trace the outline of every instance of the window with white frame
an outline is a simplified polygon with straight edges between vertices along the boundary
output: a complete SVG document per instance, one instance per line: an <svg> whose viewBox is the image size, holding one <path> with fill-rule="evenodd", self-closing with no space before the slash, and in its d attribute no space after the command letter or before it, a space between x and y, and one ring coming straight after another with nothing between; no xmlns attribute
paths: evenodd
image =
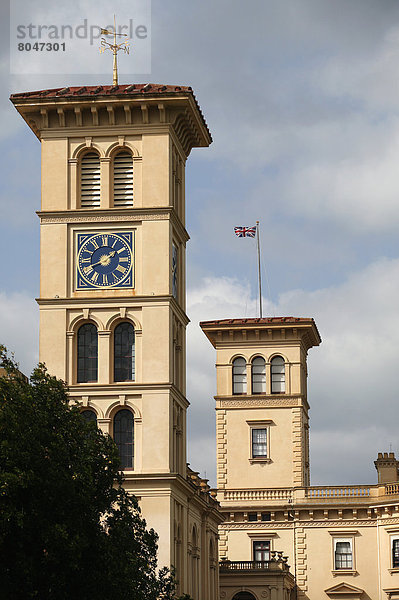
<svg viewBox="0 0 399 600"><path fill-rule="evenodd" d="M391 537L391 560L392 568L395 569L399 569L399 535Z"/></svg>
<svg viewBox="0 0 399 600"><path fill-rule="evenodd" d="M247 382L246 365L246 361L243 357L239 357L234 360L232 364L233 386L233 394L247 394Z"/></svg>
<svg viewBox="0 0 399 600"><path fill-rule="evenodd" d="M353 570L353 542L352 538L334 538L334 570Z"/></svg>
<svg viewBox="0 0 399 600"><path fill-rule="evenodd" d="M280 356L275 356L271 361L271 393L285 393L285 363L284 359Z"/></svg>
<svg viewBox="0 0 399 600"><path fill-rule="evenodd" d="M83 155L80 164L80 202L81 208L96 208L100 207L100 160L99 155L95 152L88 152Z"/></svg>
<svg viewBox="0 0 399 600"><path fill-rule="evenodd" d="M266 394L266 369L265 358L258 356L253 359L251 366L252 390L252 394Z"/></svg>
<svg viewBox="0 0 399 600"><path fill-rule="evenodd" d="M264 428L251 428L251 458L255 459L258 458L268 458L267 445L267 436L268 431L266 427Z"/></svg>
<svg viewBox="0 0 399 600"><path fill-rule="evenodd" d="M270 561L270 540L253 540L253 561Z"/></svg>

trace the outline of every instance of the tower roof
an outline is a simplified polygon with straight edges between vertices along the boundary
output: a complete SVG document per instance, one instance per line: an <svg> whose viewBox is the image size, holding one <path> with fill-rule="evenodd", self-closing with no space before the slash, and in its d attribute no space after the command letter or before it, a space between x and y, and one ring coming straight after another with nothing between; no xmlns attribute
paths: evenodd
<svg viewBox="0 0 399 600"><path fill-rule="evenodd" d="M313 318L299 317L290 317L239 318L207 321L200 322L200 326L212 344L215 348L220 343L224 343L223 332L229 331L268 330L274 330L277 332L280 330L295 329L300 332L307 348L314 346L318 346L321 342L321 338ZM229 338L229 343L233 338Z"/></svg>
<svg viewBox="0 0 399 600"><path fill-rule="evenodd" d="M41 129L47 128L49 121L46 115L55 111L62 116L64 111L84 109L89 110L93 106L110 106L110 111L113 107L136 106L140 108L143 103L154 111L160 110L159 122L172 123L177 131L182 129L182 120L185 120L184 127L185 131L189 130L190 141L186 147L190 149L194 146L208 146L212 141L211 134L193 90L190 86L170 85L148 83L146 84L136 84L85 86L57 88L15 93L10 96L11 101L39 138ZM59 126L65 127L63 115L62 120ZM146 111L145 122L150 118ZM66 125L71 126L67 120Z"/></svg>

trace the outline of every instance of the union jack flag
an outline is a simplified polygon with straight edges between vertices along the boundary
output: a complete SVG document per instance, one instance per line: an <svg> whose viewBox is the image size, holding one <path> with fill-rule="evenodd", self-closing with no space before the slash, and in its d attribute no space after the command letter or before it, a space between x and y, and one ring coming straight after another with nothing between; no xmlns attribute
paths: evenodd
<svg viewBox="0 0 399 600"><path fill-rule="evenodd" d="M254 238L256 235L256 226L252 226L254 227L234 227L234 231L237 237L249 237Z"/></svg>

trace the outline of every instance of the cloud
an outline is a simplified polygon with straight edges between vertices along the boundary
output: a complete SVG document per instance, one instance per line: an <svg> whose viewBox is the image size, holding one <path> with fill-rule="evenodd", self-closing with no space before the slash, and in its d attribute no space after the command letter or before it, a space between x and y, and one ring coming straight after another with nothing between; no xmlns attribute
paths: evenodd
<svg viewBox="0 0 399 600"><path fill-rule="evenodd" d="M6 346L9 351L14 353L16 361L18 362L22 371L29 376L33 368L38 363L38 308L34 299L24 292L14 293L9 294L0 292L0 343Z"/></svg>
<svg viewBox="0 0 399 600"><path fill-rule="evenodd" d="M397 300L399 293L399 259L393 260L381 260L354 274L343 284L313 291L293 290L281 295L275 306L265 301L266 314L275 315L311 316L315 318L323 340L321 347L309 351L309 398L311 409L311 444L312 480L314 484L373 483L375 479L373 463L378 451L388 451L390 443L398 453L399 437L397 426L399 411L396 391L399 319ZM188 293L188 312L192 322L188 331L188 396L192 405L189 411L190 432L189 439L190 456L195 456L194 468L205 470L214 476L214 466L208 462L209 428L214 429L214 416L215 372L212 379L209 375L215 361L215 352L197 325L197 321L218 318L256 316L256 301L249 296L249 287L231 279L215 280L208 278Z"/></svg>

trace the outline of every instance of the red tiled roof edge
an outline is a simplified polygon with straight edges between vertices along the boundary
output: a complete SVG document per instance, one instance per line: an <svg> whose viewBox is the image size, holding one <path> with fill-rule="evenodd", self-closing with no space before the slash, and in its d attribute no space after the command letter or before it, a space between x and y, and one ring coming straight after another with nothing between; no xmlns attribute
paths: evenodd
<svg viewBox="0 0 399 600"><path fill-rule="evenodd" d="M175 93L182 92L193 93L192 86L184 86L157 84L149 84L125 84L113 86L109 85L87 86L76 86L61 88L56 88L25 92L16 93L11 95L9 99L26 98L60 97L95 96L124 95L130 95L140 93L144 94L149 92L156 93Z"/></svg>
<svg viewBox="0 0 399 600"><path fill-rule="evenodd" d="M293 317L266 317L262 318L224 319L220 320L204 321L200 322L200 327L207 326L232 325L260 324L279 323L315 323L313 318L299 317Z"/></svg>

